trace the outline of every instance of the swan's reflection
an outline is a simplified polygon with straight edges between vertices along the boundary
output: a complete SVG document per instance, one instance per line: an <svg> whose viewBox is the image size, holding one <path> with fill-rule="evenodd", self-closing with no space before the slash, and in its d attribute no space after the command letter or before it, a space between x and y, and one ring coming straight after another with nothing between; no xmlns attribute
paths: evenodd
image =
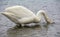
<svg viewBox="0 0 60 37"><path fill-rule="evenodd" d="M45 24L47 25L40 26L29 28L25 27L14 29L10 28L12 29L8 29L7 33L8 37L34 37L38 36L39 37L43 35L45 36L47 34L48 28L49 25ZM45 27L44 28L44 26L45 26Z"/></svg>

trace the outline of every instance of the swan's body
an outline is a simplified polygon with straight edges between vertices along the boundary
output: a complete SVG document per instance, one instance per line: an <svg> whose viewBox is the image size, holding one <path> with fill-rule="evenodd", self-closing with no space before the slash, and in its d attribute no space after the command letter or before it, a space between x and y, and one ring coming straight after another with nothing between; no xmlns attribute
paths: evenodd
<svg viewBox="0 0 60 37"><path fill-rule="evenodd" d="M42 10L38 11L36 15L31 11L26 8L22 6L11 6L13 7L9 7L4 10L7 12L1 13L6 16L14 22L16 23L23 24L31 23L34 22L32 23L36 22L40 22L42 15L43 15L45 19L48 23L53 23L51 21L46 14L44 10Z"/></svg>

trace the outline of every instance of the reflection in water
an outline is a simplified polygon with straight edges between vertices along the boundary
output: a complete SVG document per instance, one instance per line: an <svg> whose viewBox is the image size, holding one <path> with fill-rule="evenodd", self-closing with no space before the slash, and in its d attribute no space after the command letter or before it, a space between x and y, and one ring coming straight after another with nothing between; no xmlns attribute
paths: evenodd
<svg viewBox="0 0 60 37"><path fill-rule="evenodd" d="M45 27L42 27L40 26L38 27L39 26L35 27L30 28L24 27L15 29L9 28L11 29L8 29L7 33L8 37L30 37L28 36L32 37L30 36L34 37L38 37L43 35L44 36L48 35L47 34L49 24L48 26L47 23Z"/></svg>

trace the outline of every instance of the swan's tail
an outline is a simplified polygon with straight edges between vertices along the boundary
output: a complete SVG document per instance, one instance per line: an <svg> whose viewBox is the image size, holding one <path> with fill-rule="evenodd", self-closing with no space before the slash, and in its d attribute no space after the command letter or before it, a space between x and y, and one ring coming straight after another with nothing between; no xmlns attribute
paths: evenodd
<svg viewBox="0 0 60 37"><path fill-rule="evenodd" d="M2 13L2 16L4 12L0 12L1 15Z"/></svg>
<svg viewBox="0 0 60 37"><path fill-rule="evenodd" d="M0 13L5 16L9 19L17 24L18 22L19 24L18 18L14 16L14 15L10 13L4 12L5 13ZM13 15L13 16L12 17L12 15Z"/></svg>

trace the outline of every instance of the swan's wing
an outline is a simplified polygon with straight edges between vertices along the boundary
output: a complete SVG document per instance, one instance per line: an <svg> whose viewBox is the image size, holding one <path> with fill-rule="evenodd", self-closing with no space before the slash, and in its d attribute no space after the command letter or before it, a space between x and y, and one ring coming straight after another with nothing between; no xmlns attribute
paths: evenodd
<svg viewBox="0 0 60 37"><path fill-rule="evenodd" d="M7 8L4 10L8 13L11 12L9 13L16 14L14 15L21 18L26 17L32 17L36 15L33 13L33 12L26 8L22 6L15 6Z"/></svg>

